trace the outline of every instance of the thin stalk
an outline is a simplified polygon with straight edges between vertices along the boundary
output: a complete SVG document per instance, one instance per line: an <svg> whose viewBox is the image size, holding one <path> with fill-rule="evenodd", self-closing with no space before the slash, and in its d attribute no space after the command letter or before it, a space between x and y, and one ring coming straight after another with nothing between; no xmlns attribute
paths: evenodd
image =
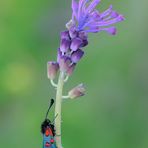
<svg viewBox="0 0 148 148"><path fill-rule="evenodd" d="M61 135L61 114L62 98L62 94L64 82L64 73L62 72L60 72L59 78L57 86L56 98L55 105L55 116L57 116L57 117L55 120L56 138L55 136L56 139L56 142L57 148L62 148Z"/></svg>

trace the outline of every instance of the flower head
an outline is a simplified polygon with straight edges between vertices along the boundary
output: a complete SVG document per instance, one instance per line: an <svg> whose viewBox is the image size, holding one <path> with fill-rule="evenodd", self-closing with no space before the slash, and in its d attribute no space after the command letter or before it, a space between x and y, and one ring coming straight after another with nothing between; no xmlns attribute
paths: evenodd
<svg viewBox="0 0 148 148"><path fill-rule="evenodd" d="M65 72L67 75L71 75L76 65L80 60L83 57L84 53L83 47L84 47L88 45L88 33L93 32L91 33L96 33L101 31L105 31L111 35L115 35L116 33L116 28L112 25L119 22L124 20L124 16L120 14L113 10L112 5L106 10L104 12L100 12L96 10L96 6L100 3L100 0L79 0L79 2L75 1L77 0L72 0L72 18L66 25L66 26L68 30L61 32L61 43L59 49L58 47L58 51L57 62L59 63L60 71Z"/></svg>
<svg viewBox="0 0 148 148"><path fill-rule="evenodd" d="M102 12L98 12L100 11L96 10L96 6L100 3L101 0L80 0L78 3L76 0L72 0L72 17L71 26L73 26L75 27L77 31L82 31L96 33L96 32L105 31L112 35L116 34L116 29L115 27L111 27L109 26L124 20L124 16L118 13L112 9L112 4L106 11Z"/></svg>

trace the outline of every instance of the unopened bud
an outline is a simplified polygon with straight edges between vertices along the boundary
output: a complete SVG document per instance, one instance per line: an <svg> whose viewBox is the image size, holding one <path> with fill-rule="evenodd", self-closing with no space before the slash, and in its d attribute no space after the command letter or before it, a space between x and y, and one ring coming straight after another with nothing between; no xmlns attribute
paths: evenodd
<svg viewBox="0 0 148 148"><path fill-rule="evenodd" d="M47 77L52 80L55 78L59 69L59 64L57 62L53 62L51 61L47 63Z"/></svg>
<svg viewBox="0 0 148 148"><path fill-rule="evenodd" d="M80 84L74 88L73 89L69 91L68 95L70 99L74 99L82 96L85 95L85 89L83 84Z"/></svg>
<svg viewBox="0 0 148 148"><path fill-rule="evenodd" d="M72 41L70 48L72 51L75 51L79 49L80 46L81 48L82 43L83 43L81 39L79 38L74 38Z"/></svg>
<svg viewBox="0 0 148 148"><path fill-rule="evenodd" d="M86 32L84 31L80 31L78 35L78 37L82 39L83 40L87 40L88 37Z"/></svg>
<svg viewBox="0 0 148 148"><path fill-rule="evenodd" d="M62 53L64 53L68 51L70 47L71 42L69 42L71 41L67 39L63 39L61 40L60 49Z"/></svg>
<svg viewBox="0 0 148 148"><path fill-rule="evenodd" d="M71 58L71 59L73 63L77 63L83 56L84 55L84 51L83 51L80 49L78 49L78 50L72 53Z"/></svg>
<svg viewBox="0 0 148 148"><path fill-rule="evenodd" d="M60 37L61 35L61 39L65 39L70 40L69 31L65 31L61 32Z"/></svg>
<svg viewBox="0 0 148 148"><path fill-rule="evenodd" d="M71 39L76 38L78 36L78 32L76 31L75 27L72 26L69 30L69 34Z"/></svg>
<svg viewBox="0 0 148 148"><path fill-rule="evenodd" d="M77 63L74 63L70 66L69 67L66 73L67 73L68 76L71 76L75 68L76 64Z"/></svg>
<svg viewBox="0 0 148 148"><path fill-rule="evenodd" d="M65 72L67 71L71 63L71 59L70 58L66 56L62 56L59 60L59 63L60 71Z"/></svg>
<svg viewBox="0 0 148 148"><path fill-rule="evenodd" d="M74 27L74 23L71 19L66 25L66 28L69 30L73 25Z"/></svg>

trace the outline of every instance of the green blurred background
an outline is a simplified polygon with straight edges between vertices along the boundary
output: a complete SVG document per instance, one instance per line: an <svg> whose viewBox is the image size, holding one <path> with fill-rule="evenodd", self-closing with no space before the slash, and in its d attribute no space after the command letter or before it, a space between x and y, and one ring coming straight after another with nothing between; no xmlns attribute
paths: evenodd
<svg viewBox="0 0 148 148"><path fill-rule="evenodd" d="M105 33L101 33L89 36L90 45L85 50L85 56L78 65L73 75L69 80L65 87L65 94L69 89L82 82L86 85L87 93L83 98L76 100L63 101L63 121L62 126L63 142L64 148L148 148L148 56L148 52L147 48L148 38L148 11L147 7L148 3L146 0L126 0L122 1L112 0L103 0L98 8L104 10L111 4L121 13L125 15L127 21L117 24L118 34L112 37ZM47 109L50 98L55 96L55 90L51 87L46 75L46 65L47 61L56 59L56 50L59 45L59 32L65 29L65 23L71 18L71 0L0 0L0 148L42 148L42 137L40 133L40 125ZM52 119L53 112L53 108L50 114Z"/></svg>

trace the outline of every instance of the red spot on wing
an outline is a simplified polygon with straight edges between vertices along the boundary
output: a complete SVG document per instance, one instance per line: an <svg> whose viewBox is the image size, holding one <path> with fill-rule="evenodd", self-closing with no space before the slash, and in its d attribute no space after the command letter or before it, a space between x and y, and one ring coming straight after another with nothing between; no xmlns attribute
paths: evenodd
<svg viewBox="0 0 148 148"><path fill-rule="evenodd" d="M51 139L50 142L53 143L54 143L54 139Z"/></svg>
<svg viewBox="0 0 148 148"><path fill-rule="evenodd" d="M50 147L50 143L48 142L46 142L45 147Z"/></svg>
<svg viewBox="0 0 148 148"><path fill-rule="evenodd" d="M45 132L46 137L50 136L48 135L53 136L52 130L49 128L47 128Z"/></svg>

